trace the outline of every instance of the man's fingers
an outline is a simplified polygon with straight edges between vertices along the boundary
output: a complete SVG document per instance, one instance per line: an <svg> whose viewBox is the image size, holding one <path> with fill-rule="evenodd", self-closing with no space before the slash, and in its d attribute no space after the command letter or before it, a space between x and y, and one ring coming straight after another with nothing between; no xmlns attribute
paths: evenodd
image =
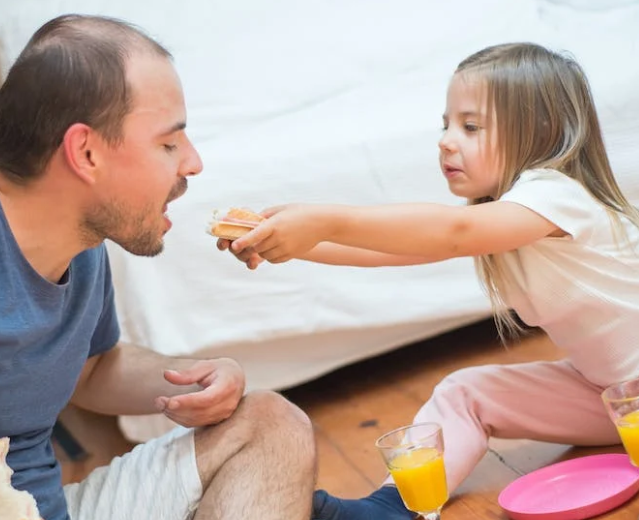
<svg viewBox="0 0 639 520"><path fill-rule="evenodd" d="M204 410L211 407L213 403L211 396L211 391L209 391L215 387L208 387L206 392L204 390L177 396L171 396L166 404L166 409L174 411L179 409L200 410ZM219 402L222 401L223 396L219 396L215 401Z"/></svg>
<svg viewBox="0 0 639 520"><path fill-rule="evenodd" d="M211 367L203 364L199 365L195 365L189 368L180 371L174 370L164 370L164 378L169 382L176 385L188 385L195 384L207 377L211 377L214 372Z"/></svg>
<svg viewBox="0 0 639 520"><path fill-rule="evenodd" d="M162 412L165 410L168 404L169 398L164 396L162 396L155 399L155 404L157 409Z"/></svg>

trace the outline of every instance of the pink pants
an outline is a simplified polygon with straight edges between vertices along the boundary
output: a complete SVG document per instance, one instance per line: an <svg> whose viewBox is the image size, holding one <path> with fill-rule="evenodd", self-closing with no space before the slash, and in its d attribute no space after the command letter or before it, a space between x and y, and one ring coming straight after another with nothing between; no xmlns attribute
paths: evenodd
<svg viewBox="0 0 639 520"><path fill-rule="evenodd" d="M414 422L436 422L442 425L445 448L445 462L450 493L468 476L487 451L489 437L516 439L528 439L565 444L588 446L616 444L620 442L616 429L605 411L600 395L603 389L585 379L567 360L552 362L539 362L505 365L489 365L462 369L446 377L436 386L430 399L417 413ZM390 478L384 483L393 483Z"/></svg>

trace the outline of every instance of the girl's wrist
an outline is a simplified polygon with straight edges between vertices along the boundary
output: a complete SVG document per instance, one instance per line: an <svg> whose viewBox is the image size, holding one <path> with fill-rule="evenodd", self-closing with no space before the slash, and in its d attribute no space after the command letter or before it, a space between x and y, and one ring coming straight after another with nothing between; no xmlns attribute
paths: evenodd
<svg viewBox="0 0 639 520"><path fill-rule="evenodd" d="M334 242L337 237L348 227L348 223L352 217L352 209L350 206L342 205L326 205L322 207L321 219L322 223L321 235L322 241Z"/></svg>
<svg viewBox="0 0 639 520"><path fill-rule="evenodd" d="M336 209L334 205L320 205L318 208L318 213L316 216L316 221L319 225L319 235L320 241L331 241L336 231L336 219L335 217Z"/></svg>

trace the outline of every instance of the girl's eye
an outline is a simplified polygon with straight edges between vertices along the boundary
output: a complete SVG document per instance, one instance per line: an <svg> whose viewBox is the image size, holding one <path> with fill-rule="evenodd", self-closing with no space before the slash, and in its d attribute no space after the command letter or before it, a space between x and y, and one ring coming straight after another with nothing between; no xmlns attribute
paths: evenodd
<svg viewBox="0 0 639 520"><path fill-rule="evenodd" d="M471 123L466 123L465 125L465 129L469 132L475 132L480 128L476 125Z"/></svg>
<svg viewBox="0 0 639 520"><path fill-rule="evenodd" d="M172 152L176 150L177 149L177 145L173 145L165 144L164 146L163 144L164 149L168 152Z"/></svg>

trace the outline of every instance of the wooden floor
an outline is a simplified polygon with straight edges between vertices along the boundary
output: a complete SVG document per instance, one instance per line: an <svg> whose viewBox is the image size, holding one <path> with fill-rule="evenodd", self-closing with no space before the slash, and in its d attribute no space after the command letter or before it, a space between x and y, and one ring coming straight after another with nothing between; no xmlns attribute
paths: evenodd
<svg viewBox="0 0 639 520"><path fill-rule="evenodd" d="M340 370L313 382L287 391L285 395L305 410L314 422L319 453L318 487L342 497L358 497L370 493L385 477L384 466L374 447L374 441L383 433L410 422L414 414L430 394L434 385L450 372L468 366L490 363L508 363L542 359L557 359L560 353L544 335L533 334L507 349L498 342L494 328L490 322L484 322ZM497 503L498 493L512 480L537 468L566 458L604 452L617 453L622 451L619 446L595 449L575 449L567 446L521 441L494 441L488 453L474 472L452 496L442 515L445 520L507 519ZM82 443L91 455L83 462L70 462L60 453L63 464L63 478L68 482L79 480L94 467L106 463L112 456L126 451L132 447L122 438L113 419L88 414L71 409L63 415L63 422ZM621 520L636 520L639 513L639 495L620 508L598 518Z"/></svg>

